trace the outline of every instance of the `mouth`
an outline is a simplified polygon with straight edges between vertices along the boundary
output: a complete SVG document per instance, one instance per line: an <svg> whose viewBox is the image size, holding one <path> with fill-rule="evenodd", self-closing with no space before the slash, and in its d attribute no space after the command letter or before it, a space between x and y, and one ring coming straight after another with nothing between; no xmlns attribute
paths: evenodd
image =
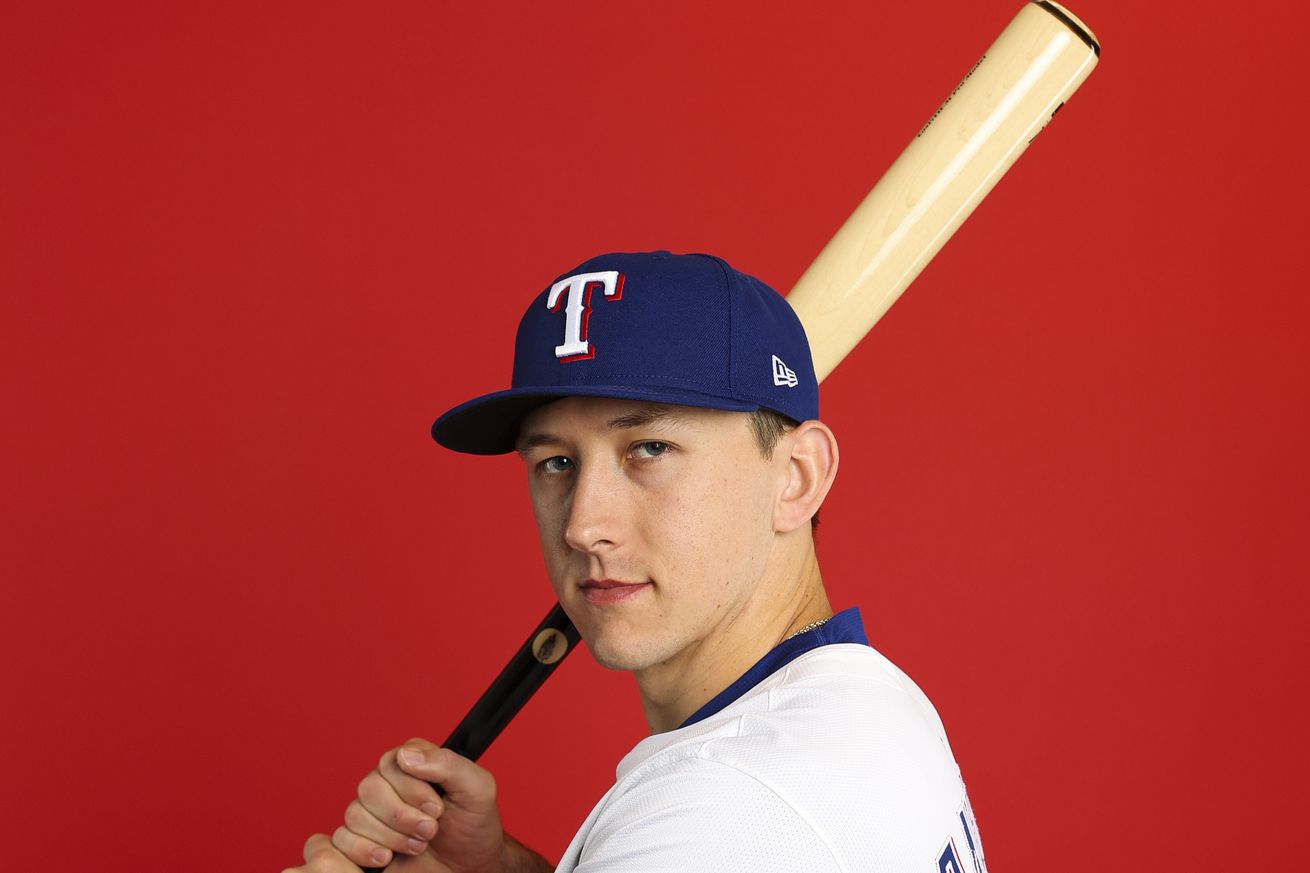
<svg viewBox="0 0 1310 873"><path fill-rule="evenodd" d="M640 594L651 587L652 583L648 582L638 583L606 579L602 580L588 579L578 585L586 601L593 604L610 604L625 601Z"/></svg>

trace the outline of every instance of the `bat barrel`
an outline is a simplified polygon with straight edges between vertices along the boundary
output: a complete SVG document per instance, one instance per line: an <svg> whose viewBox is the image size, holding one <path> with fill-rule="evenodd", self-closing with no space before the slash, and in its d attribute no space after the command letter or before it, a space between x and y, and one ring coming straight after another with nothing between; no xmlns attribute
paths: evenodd
<svg viewBox="0 0 1310 873"><path fill-rule="evenodd" d="M1035 4L1054 16L1071 29L1093 52L1099 59L1100 49L1099 42L1085 24L1071 12L1060 4L1046 0L1038 0Z"/></svg>
<svg viewBox="0 0 1310 873"><path fill-rule="evenodd" d="M1063 7L1050 1L1027 3L905 149L797 282L788 297L810 336L824 339L812 347L816 374L821 381L842 360L909 285L1095 67L1100 47L1089 29Z"/></svg>

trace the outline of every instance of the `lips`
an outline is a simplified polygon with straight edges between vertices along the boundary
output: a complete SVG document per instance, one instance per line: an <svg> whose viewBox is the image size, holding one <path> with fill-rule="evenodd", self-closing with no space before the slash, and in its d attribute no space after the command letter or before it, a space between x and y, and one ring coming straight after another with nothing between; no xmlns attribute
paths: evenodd
<svg viewBox="0 0 1310 873"><path fill-rule="evenodd" d="M641 583L625 582L609 579L599 580L589 579L579 584L584 597L589 603L598 604L610 604L625 601L649 589L652 583L647 582Z"/></svg>

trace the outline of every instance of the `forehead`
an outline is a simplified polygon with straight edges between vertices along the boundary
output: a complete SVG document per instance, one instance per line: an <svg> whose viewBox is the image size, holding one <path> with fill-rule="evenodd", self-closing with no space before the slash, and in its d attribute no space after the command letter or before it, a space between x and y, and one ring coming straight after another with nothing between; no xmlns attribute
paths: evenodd
<svg viewBox="0 0 1310 873"><path fill-rule="evenodd" d="M521 424L516 447L519 451L574 432L623 432L638 428L674 431L711 431L745 425L748 414L695 407L611 398L571 397L554 401L532 411Z"/></svg>

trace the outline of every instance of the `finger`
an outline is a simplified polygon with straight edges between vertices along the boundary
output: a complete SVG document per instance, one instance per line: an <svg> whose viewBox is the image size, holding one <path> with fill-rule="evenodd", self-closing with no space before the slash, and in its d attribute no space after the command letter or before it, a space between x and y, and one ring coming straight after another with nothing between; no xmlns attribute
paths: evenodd
<svg viewBox="0 0 1310 873"><path fill-rule="evenodd" d="M419 773L411 774L399 763L398 756L403 751L408 755L417 754L416 761L421 761L424 757L438 751L439 747L428 741L416 738L397 748L385 753L379 763L378 771L398 796L408 805L421 810L433 818L438 818L444 810L444 802L432 780Z"/></svg>
<svg viewBox="0 0 1310 873"><path fill-rule="evenodd" d="M395 762L402 772L416 780L439 784L445 792L447 801L477 812L490 812L495 809L496 786L492 774L469 759L448 749L437 747L425 741L412 740L396 751Z"/></svg>
<svg viewBox="0 0 1310 873"><path fill-rule="evenodd" d="M431 840L437 829L437 818L444 812L444 805L432 787L425 782L403 773L394 762L394 749L384 759L379 768L366 776L358 785L358 800L364 809L395 834L427 840ZM392 842L381 839L382 835L370 832L360 832L396 849ZM395 772L389 776L382 774L383 769ZM400 783L399 792L393 783Z"/></svg>
<svg viewBox="0 0 1310 873"><path fill-rule="evenodd" d="M333 847L354 865L360 868L381 868L387 866L395 855L390 849L371 840L354 833L343 825L334 832L331 839Z"/></svg>
<svg viewBox="0 0 1310 873"><path fill-rule="evenodd" d="M358 867L333 848L331 841L325 834L315 834L308 839L302 853L306 863L302 866L282 873L358 873Z"/></svg>
<svg viewBox="0 0 1310 873"><path fill-rule="evenodd" d="M348 805L344 818L344 827L335 834L333 840L335 846L357 862L369 857L380 847L407 854L420 854L426 850L428 841L436 834L438 827L436 820L427 819L419 824L417 834L411 835L394 830L378 819L357 800ZM345 838L344 834L350 834L350 839Z"/></svg>

